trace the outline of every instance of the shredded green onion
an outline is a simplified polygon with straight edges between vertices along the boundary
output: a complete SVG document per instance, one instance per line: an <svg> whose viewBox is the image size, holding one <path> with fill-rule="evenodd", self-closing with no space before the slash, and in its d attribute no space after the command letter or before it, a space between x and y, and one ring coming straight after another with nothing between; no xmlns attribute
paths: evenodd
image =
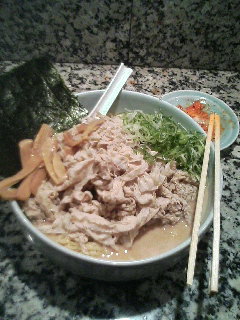
<svg viewBox="0 0 240 320"><path fill-rule="evenodd" d="M188 172L192 177L198 180L200 179L203 157L204 151L205 137L200 133L195 131L193 132L188 131L179 124L175 123L171 118L165 116L161 113L148 114L138 111L128 112L120 115L126 129L132 136L133 140L140 144L137 150L143 154L145 159L151 163L159 159L169 162L170 161L176 161L178 168ZM153 155L151 151L155 151L157 153Z"/></svg>

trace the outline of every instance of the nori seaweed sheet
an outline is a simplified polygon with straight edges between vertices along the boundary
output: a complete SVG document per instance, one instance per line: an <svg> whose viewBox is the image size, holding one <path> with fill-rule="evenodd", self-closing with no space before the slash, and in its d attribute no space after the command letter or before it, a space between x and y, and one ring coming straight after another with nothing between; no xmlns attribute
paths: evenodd
<svg viewBox="0 0 240 320"><path fill-rule="evenodd" d="M15 68L10 71L0 75L0 176L4 177L14 174L20 167L17 143L21 140L28 138L34 138L42 123L46 123L53 127L58 132L67 129L80 122L80 119L87 115L87 110L81 106L78 100L67 87L58 72L48 58L43 57L33 59Z"/></svg>

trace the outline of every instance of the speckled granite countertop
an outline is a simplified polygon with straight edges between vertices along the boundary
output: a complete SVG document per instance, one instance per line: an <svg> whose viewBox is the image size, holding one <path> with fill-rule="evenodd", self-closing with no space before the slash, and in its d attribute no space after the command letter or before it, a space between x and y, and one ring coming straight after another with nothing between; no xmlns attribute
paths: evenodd
<svg viewBox="0 0 240 320"><path fill-rule="evenodd" d="M218 294L210 296L208 292L208 281L211 253L212 231L209 231L199 245L195 278L193 288L186 287L186 261L182 261L179 265L154 278L126 283L107 283L80 278L56 267L30 245L24 236L13 214L9 211L7 203L1 203L0 223L1 227L0 240L0 319L32 320L45 319L139 319L150 320L205 319L232 320L240 318L239 302L240 281L239 236L240 178L239 174L240 156L240 138L234 144L222 153L222 166L224 174L224 186L221 205L222 224L221 243L221 256L220 289ZM240 88L240 74L236 72L150 68L141 68L135 67L133 76L128 80L127 89L146 93L160 97L163 93L180 89L194 89L213 94L228 103L239 116L240 112L239 94ZM67 83L74 92L105 88L109 80L116 70L116 66L108 66L69 64L56 65ZM1 63L0 71L12 65L9 63Z"/></svg>

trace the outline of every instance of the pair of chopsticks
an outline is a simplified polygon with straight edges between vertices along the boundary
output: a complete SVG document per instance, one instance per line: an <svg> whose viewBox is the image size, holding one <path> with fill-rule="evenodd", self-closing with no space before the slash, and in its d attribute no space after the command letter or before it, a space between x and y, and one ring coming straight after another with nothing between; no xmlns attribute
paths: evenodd
<svg viewBox="0 0 240 320"><path fill-rule="evenodd" d="M193 281L197 249L199 228L200 226L202 208L208 167L210 151L210 146L213 134L213 130L215 130L215 177L214 200L214 208L213 229L214 227L213 236L213 243L212 262L211 273L210 288L210 292L217 292L218 290L219 259L220 228L220 119L219 115L215 114L211 114L208 129L206 141L201 175L198 194L193 226L192 233L188 264L187 277L187 284L192 285Z"/></svg>

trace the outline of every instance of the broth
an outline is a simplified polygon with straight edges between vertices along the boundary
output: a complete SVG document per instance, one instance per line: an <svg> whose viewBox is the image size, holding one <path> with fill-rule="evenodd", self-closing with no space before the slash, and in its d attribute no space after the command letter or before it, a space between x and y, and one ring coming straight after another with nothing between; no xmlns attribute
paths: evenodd
<svg viewBox="0 0 240 320"><path fill-rule="evenodd" d="M139 234L134 241L132 247L128 249L122 246L118 245L118 251L114 251L108 248L106 253L100 257L105 260L116 261L127 261L140 260L150 258L159 255L168 251L176 247L180 244L186 240L191 236L193 219L194 215L196 202L192 200L189 204L191 209L191 216L189 217L192 222L188 223L184 220L179 221L176 225L167 225L163 226L159 223L151 226L146 226L141 230ZM211 209L209 205L209 197L213 197L213 191L208 181L205 190L203 205L202 213L206 213L201 217L204 222L205 216ZM212 179L212 175L209 173L209 179Z"/></svg>
<svg viewBox="0 0 240 320"><path fill-rule="evenodd" d="M187 221L181 221L174 225L173 226L169 225L163 226L159 224L144 227L142 231L135 240L131 248L127 249L122 246L119 246L118 252L108 249L106 254L102 255L101 259L102 258L106 260L121 261L128 261L139 260L148 258L153 257L168 251L174 248L184 241L190 236L191 232L191 226L185 223Z"/></svg>

